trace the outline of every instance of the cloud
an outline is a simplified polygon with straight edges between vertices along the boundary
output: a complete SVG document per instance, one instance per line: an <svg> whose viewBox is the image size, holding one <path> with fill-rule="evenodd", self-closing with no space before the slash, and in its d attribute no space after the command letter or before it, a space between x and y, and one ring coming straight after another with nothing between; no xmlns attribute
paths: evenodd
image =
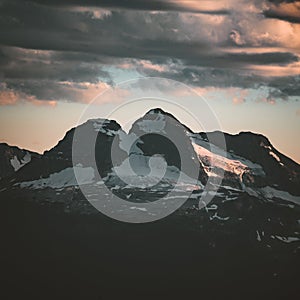
<svg viewBox="0 0 300 300"><path fill-rule="evenodd" d="M298 1L273 1L275 2L271 4L269 8L264 11L264 16L268 18L277 19L285 21L292 23L300 23L300 2Z"/></svg>
<svg viewBox="0 0 300 300"><path fill-rule="evenodd" d="M92 99L105 90L109 88L109 85L103 82L94 83L84 82L77 83L65 81L57 82L58 81L38 80L29 80L21 81L8 81L5 85L5 89L0 89L0 93L2 94L2 104L13 104L18 101L29 101L33 103L33 100L45 101L50 102L55 101L79 102L86 103L90 102ZM9 101L3 99L8 96Z"/></svg>
<svg viewBox="0 0 300 300"><path fill-rule="evenodd" d="M237 105L246 102L245 97L244 93L245 94L247 94L247 91L245 90L244 89L242 94L233 95L235 96L232 99L233 104Z"/></svg>
<svg viewBox="0 0 300 300"><path fill-rule="evenodd" d="M0 86L0 106L5 105L14 105L20 102L29 102L35 105L40 106L49 106L54 107L57 105L57 101L51 100L42 100L38 99L34 96L31 96L21 91L16 90L8 88L5 83L1 83Z"/></svg>
<svg viewBox="0 0 300 300"><path fill-rule="evenodd" d="M125 1L123 0L84 0L86 1L78 0L31 0L30 2L47 6L55 6L68 7L70 8L75 7L79 7L83 8L87 7L91 7L94 9L99 8L97 7L112 9L125 9L147 11L170 11L191 12L204 14L208 14L225 15L230 13L230 12L223 3L216 4L215 1L203 1L200 4L198 0L150 0L152 1L138 0Z"/></svg>
<svg viewBox="0 0 300 300"><path fill-rule="evenodd" d="M300 94L299 86L300 66L299 61L300 51L300 24L267 17L266 11L271 11L297 17L297 3L293 1L260 1L256 0L202 1L166 1L158 0L150 1L138 0L128 1L114 0L110 1L48 0L34 0L30 1L6 0L1 2L0 17L0 26L6 30L0 30L0 79L5 85L2 95L8 99L2 103L13 103L21 98L14 95L21 95L23 100L33 98L42 101L87 101L101 89L115 85L114 74L109 71L111 67L119 69L124 72L133 70L144 76L159 76L177 80L197 88L205 87L255 89L266 88L272 99L278 98L287 99Z"/></svg>
<svg viewBox="0 0 300 300"><path fill-rule="evenodd" d="M20 97L15 91L8 89L2 89L4 90L0 91L0 105L9 105L16 104Z"/></svg>
<svg viewBox="0 0 300 300"><path fill-rule="evenodd" d="M108 81L111 80L108 72L102 70L100 64L93 62L82 62L78 61L74 63L74 61L70 60L69 61L56 59L55 54L51 51L32 50L7 47L2 47L2 50L0 47L0 55L2 56L2 60L0 60L1 74L2 77L12 79L35 79L44 80L42 79L65 81L71 80L75 82L83 82L87 81L92 82L97 82L100 78L104 78Z"/></svg>

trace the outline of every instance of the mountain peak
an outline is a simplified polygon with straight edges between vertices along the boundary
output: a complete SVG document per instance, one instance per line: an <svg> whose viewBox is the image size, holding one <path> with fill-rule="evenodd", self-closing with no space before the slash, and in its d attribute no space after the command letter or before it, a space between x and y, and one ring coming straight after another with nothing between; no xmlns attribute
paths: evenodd
<svg viewBox="0 0 300 300"><path fill-rule="evenodd" d="M170 118L175 120L176 121L181 123L175 116L168 112L163 110L162 108L157 107L155 108L154 108L148 111L144 116L145 117L153 115L162 115ZM185 127L187 127L183 124L181 124Z"/></svg>
<svg viewBox="0 0 300 300"><path fill-rule="evenodd" d="M151 114L159 114L168 115L170 114L166 112L162 109L157 107L158 108L154 108L150 110L146 113L146 115Z"/></svg>

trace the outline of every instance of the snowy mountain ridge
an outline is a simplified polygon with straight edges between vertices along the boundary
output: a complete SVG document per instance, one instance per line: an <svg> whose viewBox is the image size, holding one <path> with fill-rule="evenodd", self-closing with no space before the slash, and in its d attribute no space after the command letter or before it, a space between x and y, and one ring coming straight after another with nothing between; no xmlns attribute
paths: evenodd
<svg viewBox="0 0 300 300"><path fill-rule="evenodd" d="M64 213L77 213L87 215L98 213L92 206L97 203L110 202L113 194L129 202L129 207L112 207L111 213L118 212L126 214L135 213L143 217L149 214L160 214L160 210L150 211L142 203L152 203L164 197L163 205L174 203L179 199L188 199L176 212L176 216L183 216L195 223L196 228L218 226L213 230L236 232L242 224L256 242L272 247L277 247L276 243L295 245L300 241L300 166L274 148L268 139L262 135L245 132L235 135L217 132L203 133L194 133L170 114L154 109L133 123L132 127L127 134L115 120L94 119L68 131L63 139L54 147L40 156L32 155L31 160L15 171L10 160L15 158L13 153L6 157L6 163L10 164L12 171L0 180L0 195L12 201L21 197L25 201L34 202L52 208L59 206ZM73 141L75 130L80 130L84 139L78 153L79 163L74 164L72 160ZM97 170L89 164L89 156L93 154L94 148ZM213 197L210 203L203 203L201 198L207 194ZM20 164L28 160L25 151L18 158ZM227 144L218 143L220 133ZM96 145L90 147L90 141L96 138ZM112 159L112 146L117 157ZM82 186L88 192L83 197ZM221 183L214 187L215 182Z"/></svg>
<svg viewBox="0 0 300 300"><path fill-rule="evenodd" d="M184 141L182 145L192 168L194 162L199 163L200 173L198 183L202 187L209 176L217 177L221 169L223 176L223 185L246 191L246 187L257 188L270 187L288 192L287 185L293 186L292 194L300 195L297 185L299 181L299 165L288 159L276 150L264 136L248 133L242 133L234 136L225 134L228 151L207 141L209 136L217 136L219 132L205 133L194 133L170 114L158 108L151 110L133 124L128 135L117 122L104 119L92 119L79 126L88 133L94 130L100 139L105 141L101 146L107 154L101 153L99 159L110 153L109 148L113 139L117 138L118 151L125 157L113 169L110 163L106 164L106 175L112 176L118 174L126 181L126 176L131 183L134 176L152 176L151 182L163 179L165 173L165 180L169 181L174 179L174 169L180 169L178 158L173 147L168 139L173 136L179 136ZM36 179L53 177L53 174L63 171L63 167L72 168L72 140L75 129L71 129L62 140L53 148L40 157L35 155L38 160L50 160L57 163L56 173L41 174ZM29 151L21 150L22 154L17 157L11 153L5 164L9 163L14 172L10 171L7 175L11 176L26 164L30 163L31 155ZM237 142L241 138L256 141L254 145L259 156L250 155L243 150L243 143ZM289 182L284 187L280 187L277 177ZM39 187L48 186L44 181L44 185L32 184L32 186ZM27 180L28 184L21 185L29 187L32 180ZM64 161L66 163L59 165L58 160ZM162 145L166 149L157 149ZM76 185L76 180L69 181ZM108 161L108 157L101 158ZM168 165L164 165L166 159ZM188 178L190 174L184 174ZM21 181L26 181L24 177ZM9 149L8 145L4 148Z"/></svg>

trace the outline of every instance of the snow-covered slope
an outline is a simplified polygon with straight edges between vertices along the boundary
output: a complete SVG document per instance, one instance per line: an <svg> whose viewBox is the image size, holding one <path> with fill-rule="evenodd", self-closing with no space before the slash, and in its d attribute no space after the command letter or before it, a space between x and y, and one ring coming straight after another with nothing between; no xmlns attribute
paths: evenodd
<svg viewBox="0 0 300 300"><path fill-rule="evenodd" d="M226 152L225 154L214 150L214 152L230 159L238 160L249 168L248 172L245 172L245 180L248 185L256 187L271 186L280 190L285 190L295 195L300 195L300 166L295 162L278 151L265 136L248 132L242 132L236 135L217 132L213 132L209 133L201 133L196 135L203 145L203 141L213 140L217 140L218 135L223 134L226 142L226 149L224 149L224 145L208 145L211 147L217 146ZM207 148L207 144L203 146Z"/></svg>
<svg viewBox="0 0 300 300"><path fill-rule="evenodd" d="M226 177L231 176L232 178L232 183L236 184L238 181L242 187L244 184L244 175L252 176L265 176L265 173L260 165L252 162L249 160L228 152L206 141L196 134L192 134L191 137L192 144L200 162L203 164L205 170L209 176L218 176L218 170L221 169L224 171Z"/></svg>
<svg viewBox="0 0 300 300"><path fill-rule="evenodd" d="M80 185L85 184L90 184L94 182L94 177L95 177L93 168L89 167L84 168L81 166L76 166L72 168L66 168L59 172L50 174L49 177L39 179L31 181L25 181L20 183L19 186L22 188L26 188L28 187L34 189L39 189L48 188L59 189L67 187ZM76 171L77 177L74 176Z"/></svg>

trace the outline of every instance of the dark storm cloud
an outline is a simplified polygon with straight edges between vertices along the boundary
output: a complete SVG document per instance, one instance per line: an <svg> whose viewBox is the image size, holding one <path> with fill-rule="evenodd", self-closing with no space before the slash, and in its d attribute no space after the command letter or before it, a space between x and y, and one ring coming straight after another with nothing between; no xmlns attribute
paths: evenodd
<svg viewBox="0 0 300 300"><path fill-rule="evenodd" d="M275 10L271 9L264 11L264 16L267 18L276 19L286 21L292 23L300 23L300 7L299 5L298 12L298 16L293 14L292 15L288 13L289 12Z"/></svg>
<svg viewBox="0 0 300 300"><path fill-rule="evenodd" d="M278 13L271 10L269 10L264 12L264 16L267 18L276 19L290 22L291 23L300 23L300 16L290 16L283 13ZM299 12L300 14L300 11Z"/></svg>
<svg viewBox="0 0 300 300"><path fill-rule="evenodd" d="M213 10L201 9L201 5L195 7L191 7L184 5L184 1L156 0L96 0L69 0L31 0L31 2L47 6L51 6L72 7L76 6L89 7L98 7L110 9L128 9L133 10L156 11L169 11L190 12L206 14L225 15L230 14L230 10L223 9ZM189 1L192 2L197 3L197 1Z"/></svg>
<svg viewBox="0 0 300 300"><path fill-rule="evenodd" d="M270 85L276 89L274 90L280 91L281 93L281 98L285 98L285 99L289 96L295 96L299 97L298 101L299 99L300 101L300 77L299 75L297 76L293 76L277 77L270 79Z"/></svg>
<svg viewBox="0 0 300 300"><path fill-rule="evenodd" d="M140 14L136 16L132 13L125 14L121 12L113 12L111 16L100 20L91 18L89 15L51 8L36 6L26 2L19 4L10 2L4 4L0 11L0 39L2 44L32 49L36 49L66 51L77 51L77 52L98 54L104 56L125 56L131 57L135 56L136 48L147 46L147 40L153 39L153 44L149 51L155 52L155 48L158 42L168 43L163 38L168 37L176 43L177 35L169 29L166 25L170 22L176 26L176 15L174 23L171 16L167 16L157 24L153 23L160 20L159 16L151 15L151 19L145 14ZM147 17L151 21L150 25L147 19Z"/></svg>
<svg viewBox="0 0 300 300"><path fill-rule="evenodd" d="M292 1L286 0L275 0L271 1L269 0L268 2L272 3L268 9L264 10L263 15L267 18L276 19L286 21L292 23L300 23L300 2L299 0L295 1L291 0Z"/></svg>
<svg viewBox="0 0 300 300"><path fill-rule="evenodd" d="M297 76L278 77L274 79L253 74L248 70L252 65L261 66L285 66L298 62L298 55L289 48L284 51L270 50L263 52L248 52L246 48L254 46L259 47L275 46L281 44L271 37L267 40L263 31L262 38L252 31L254 20L245 18L245 13L239 11L233 14L233 19L227 15L228 11L218 10L208 11L182 5L185 1L75 1L44 1L40 0L24 1L10 1L0 1L0 79L5 90L12 90L44 100L57 100L61 99L77 101L76 91L86 88L86 83L96 84L100 82L115 84L107 68L126 64L128 69L135 69L147 76L166 76L196 86L203 86L255 88L258 84L264 84L272 89L274 95L283 96L300 94L297 86ZM199 14L180 14L189 11L206 13L209 15ZM226 48L235 47L239 52L226 52ZM95 8L113 9L110 11L99 11L95 15ZM148 10L164 11L162 13L153 13ZM237 30L241 20L244 27Z"/></svg>
<svg viewBox="0 0 300 300"><path fill-rule="evenodd" d="M242 68L250 64L261 65L267 65L271 64L283 65L298 61L299 60L298 56L297 56L292 53L272 52L268 53L237 53L233 54L229 53L224 54L208 55L197 56L186 59L186 63L189 65L196 65L204 67L211 67L216 66L224 68L231 68L229 69L238 68Z"/></svg>
<svg viewBox="0 0 300 300"><path fill-rule="evenodd" d="M158 72L154 70L143 70L147 76L169 78L181 82L193 87L211 87L226 88L230 87L246 89L258 89L265 90L267 95L266 96L267 100L281 99L288 100L290 96L294 96L299 97L300 93L300 75L292 76L275 76L277 77L255 75L246 71L237 71L233 69L215 68L202 68L181 66L177 64L170 70L162 72Z"/></svg>
<svg viewBox="0 0 300 300"><path fill-rule="evenodd" d="M289 3L296 3L300 1L298 0L267 0L267 2L274 3L274 4Z"/></svg>
<svg viewBox="0 0 300 300"><path fill-rule="evenodd" d="M50 80L42 80L44 79L39 80L35 79L25 80L19 79L21 80L14 80L8 79L5 88L16 91L24 95L31 96L35 97L36 99L50 101L59 99L69 101L67 100L73 99L73 101L77 101L77 95L75 90L70 88L66 83L60 83Z"/></svg>
<svg viewBox="0 0 300 300"><path fill-rule="evenodd" d="M166 59L171 58L181 59L190 64L206 66L232 67L249 63L260 64L283 64L298 60L293 53L278 53L274 52L259 54L240 53L236 54L226 54L220 53L216 46L211 44L207 40L199 41L183 38L172 28L180 28L182 25L177 15L150 15L143 13L137 15L114 12L107 19L95 20L84 14L80 14L26 4L14 6L10 3L1 10L0 17L0 24L7 29L0 32L0 38L3 44L31 49L53 50L61 52L53 57L65 61L74 59L78 61L105 62L112 63L112 58ZM7 22L8 16L17 19L13 22Z"/></svg>
<svg viewBox="0 0 300 300"><path fill-rule="evenodd" d="M54 57L50 54L38 54L37 51L29 51L12 48L2 47L2 50L0 47L0 78L21 79L44 79L64 81L85 82L93 82L95 83L99 80L96 78L104 78L108 81L111 81L109 73L102 70L100 66L94 63L76 62L63 60L63 61L53 59Z"/></svg>

